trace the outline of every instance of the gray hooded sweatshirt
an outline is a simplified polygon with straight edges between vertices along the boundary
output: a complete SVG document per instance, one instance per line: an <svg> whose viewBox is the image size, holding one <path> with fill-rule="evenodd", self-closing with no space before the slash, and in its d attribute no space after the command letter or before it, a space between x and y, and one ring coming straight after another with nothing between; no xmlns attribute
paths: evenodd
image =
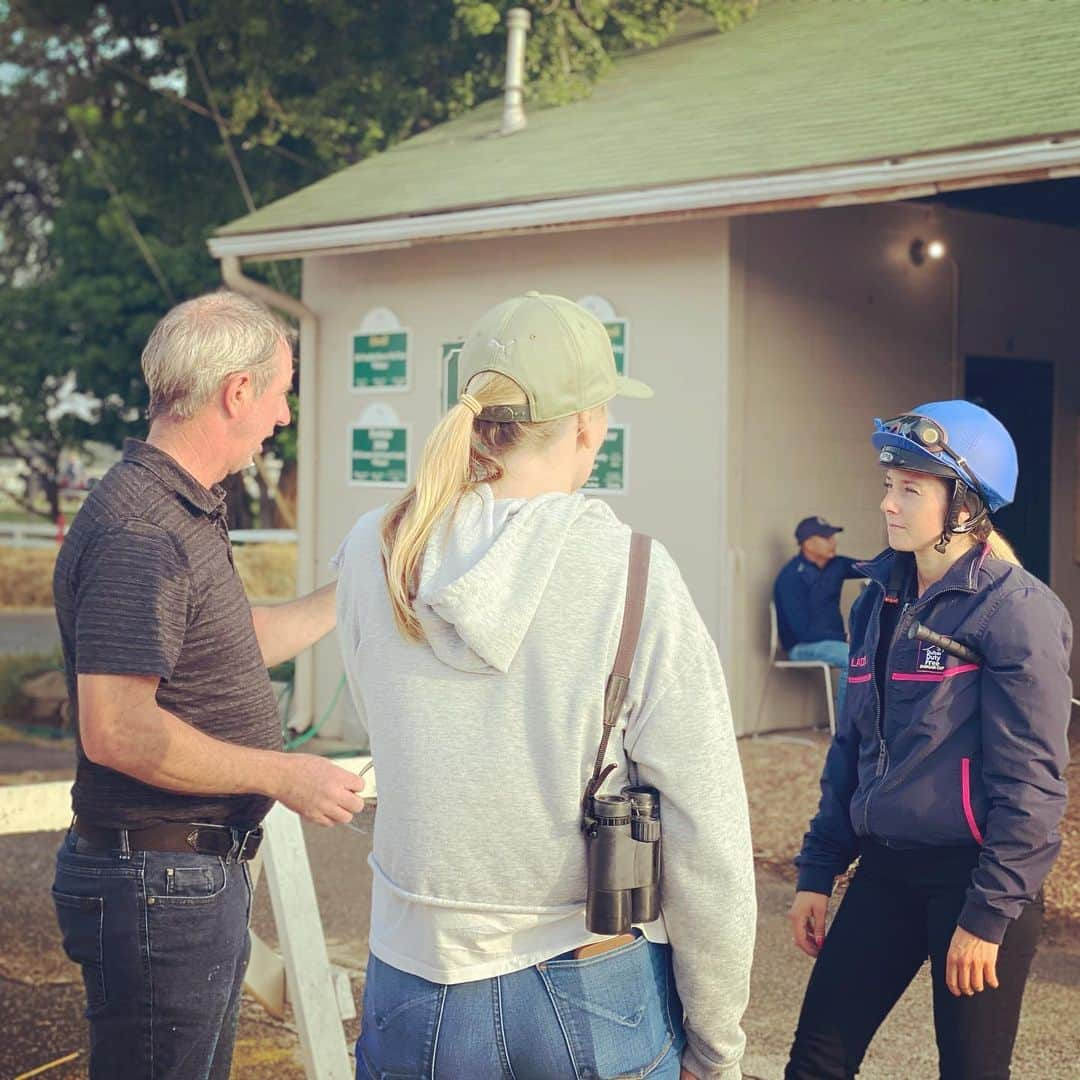
<svg viewBox="0 0 1080 1080"><path fill-rule="evenodd" d="M415 609L428 643L408 643L395 626L381 564L379 532L383 509L362 516L335 557L339 637L350 690L369 731L378 777L379 807L374 833L371 950L386 963L435 982L458 983L517 971L598 938L584 927L586 875L579 803L601 735L604 688L613 663L621 627L631 532L603 502L558 492L529 499L498 500L481 484L444 517L425 552ZM670 554L654 541L643 623L623 714L611 740L607 760L618 764L602 790L615 793L627 783L651 784L661 791L663 841L662 918L641 928L651 940L670 941L688 1041L683 1064L702 1078L738 1078L745 1039L739 1023L748 999L756 910L747 805L724 680L716 650Z"/></svg>

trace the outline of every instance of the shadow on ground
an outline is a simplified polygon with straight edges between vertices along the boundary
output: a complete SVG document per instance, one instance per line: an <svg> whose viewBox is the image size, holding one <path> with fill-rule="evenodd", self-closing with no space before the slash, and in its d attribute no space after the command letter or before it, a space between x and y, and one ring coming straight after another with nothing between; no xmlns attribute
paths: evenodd
<svg viewBox="0 0 1080 1080"><path fill-rule="evenodd" d="M76 1053L78 1058L39 1074L45 1080L69 1080L86 1077L86 1033L79 971L63 956L48 894L60 833L42 833L0 838L0 1023L0 1077L14 1077ZM779 1080L811 962L791 946L785 916L792 885L776 874L765 851L758 875L759 921L751 1004L745 1020L748 1042L745 1071L763 1080ZM1076 1076L1076 1050L1080 1028L1080 946L1075 935L1058 926L1046 936L1029 985L1014 1061L1013 1080L1065 1080ZM331 959L349 971L358 1003L362 992L370 897L370 832L310 827L305 832ZM937 1076L928 979L922 972L877 1036L860 1075L861 1080L931 1079ZM233 1076L242 1080L301 1080L303 1075L295 1026L271 1019L253 1000L244 1003ZM252 923L265 942L278 942L266 884L259 885ZM356 1021L345 1025L350 1047L356 1035ZM6 771L8 743L0 747ZM48 755L48 767L56 765L55 755ZM17 779L9 773L0 782ZM370 828L369 815L360 822Z"/></svg>

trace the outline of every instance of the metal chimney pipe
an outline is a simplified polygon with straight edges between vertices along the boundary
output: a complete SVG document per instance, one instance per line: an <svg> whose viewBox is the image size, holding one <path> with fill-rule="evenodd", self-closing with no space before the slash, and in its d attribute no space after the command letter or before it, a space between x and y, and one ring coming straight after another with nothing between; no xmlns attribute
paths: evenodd
<svg viewBox="0 0 1080 1080"><path fill-rule="evenodd" d="M526 32L531 24L530 12L523 8L512 8L507 13L508 38L504 106L500 134L509 135L526 127L527 121L523 105L524 83L524 56Z"/></svg>

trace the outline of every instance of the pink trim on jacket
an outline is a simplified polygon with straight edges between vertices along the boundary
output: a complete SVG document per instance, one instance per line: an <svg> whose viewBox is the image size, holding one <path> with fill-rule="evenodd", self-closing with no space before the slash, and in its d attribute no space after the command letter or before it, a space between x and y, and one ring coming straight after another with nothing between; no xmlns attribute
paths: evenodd
<svg viewBox="0 0 1080 1080"><path fill-rule="evenodd" d="M891 680L896 681L940 682L947 678L981 669L979 664L964 664L935 673L930 672L920 673L892 673Z"/></svg>
<svg viewBox="0 0 1080 1080"><path fill-rule="evenodd" d="M970 768L971 758L963 758L961 764L961 791L964 814L970 831L977 842L982 845L984 841L974 815L971 802Z"/></svg>

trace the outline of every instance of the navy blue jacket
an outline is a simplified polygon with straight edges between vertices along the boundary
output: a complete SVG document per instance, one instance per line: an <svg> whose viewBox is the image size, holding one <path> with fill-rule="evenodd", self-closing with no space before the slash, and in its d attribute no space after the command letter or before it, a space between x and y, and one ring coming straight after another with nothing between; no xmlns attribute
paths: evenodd
<svg viewBox="0 0 1080 1080"><path fill-rule="evenodd" d="M830 640L845 641L847 637L840 609L840 596L844 581L850 577L864 577L863 573L854 569L857 564L853 559L838 554L821 569L800 553L782 567L774 586L774 600L777 610L779 637L786 652L796 644Z"/></svg>
<svg viewBox="0 0 1080 1080"><path fill-rule="evenodd" d="M1060 849L1058 827L1065 807L1071 686L1068 671L1072 634L1071 619L1057 596L1038 579L1014 564L991 558L983 545L957 561L940 581L915 600L913 556L888 551L860 567L872 583L852 608L849 680L845 706L823 770L820 806L797 858L799 889L831 894L835 876L847 869L858 852L859 837L898 849L979 844L981 852L958 924L979 937L999 944L1008 925L1037 894ZM884 669L885 701L880 700L875 677L881 609L894 559L904 560L905 597ZM982 662L969 663L906 635L915 620L974 649Z"/></svg>

